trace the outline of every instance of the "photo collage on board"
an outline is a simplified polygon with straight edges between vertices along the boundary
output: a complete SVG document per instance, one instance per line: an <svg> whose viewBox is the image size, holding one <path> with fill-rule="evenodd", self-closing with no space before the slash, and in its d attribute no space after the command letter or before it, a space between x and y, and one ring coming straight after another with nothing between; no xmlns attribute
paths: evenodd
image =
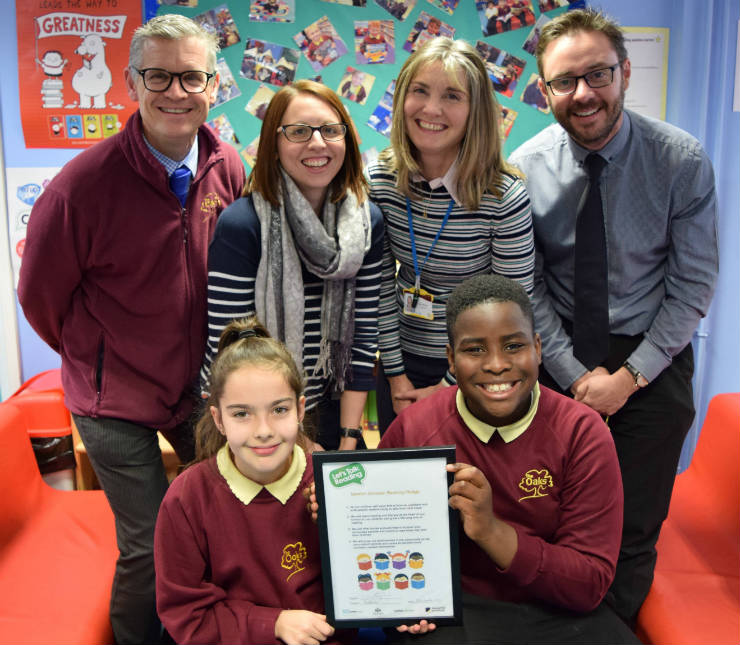
<svg viewBox="0 0 740 645"><path fill-rule="evenodd" d="M568 0L300 0L250 0L246 2L215 0L162 0L159 12L167 11L172 3L218 37L221 48L216 66L221 81L207 121L223 139L236 147L249 167L254 165L259 142L259 131L269 102L280 88L300 78L311 78L332 87L345 103L358 134L364 161L372 160L389 142L396 77L406 58L427 41L442 36L467 39L482 59L501 107L500 129L504 140L517 128L517 119L543 127L551 117L548 102L540 91L534 54L541 29L549 21L548 12L567 9Z"/></svg>

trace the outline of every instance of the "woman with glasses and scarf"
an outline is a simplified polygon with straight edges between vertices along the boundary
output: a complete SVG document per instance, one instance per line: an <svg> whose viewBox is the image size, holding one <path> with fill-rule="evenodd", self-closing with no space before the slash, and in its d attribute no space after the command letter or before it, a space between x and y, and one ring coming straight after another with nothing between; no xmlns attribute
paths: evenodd
<svg viewBox="0 0 740 645"><path fill-rule="evenodd" d="M286 344L306 378L306 424L316 426L318 443L326 449L365 447L360 430L367 392L374 388L373 368L377 347L377 326L383 232L381 211L369 201L356 134L344 105L332 90L314 81L300 80L280 90L270 102L263 121L255 165L242 196L221 213L209 250L208 271L208 339L201 375L201 390L207 393L211 363L222 331L231 320L255 314L273 336Z"/></svg>

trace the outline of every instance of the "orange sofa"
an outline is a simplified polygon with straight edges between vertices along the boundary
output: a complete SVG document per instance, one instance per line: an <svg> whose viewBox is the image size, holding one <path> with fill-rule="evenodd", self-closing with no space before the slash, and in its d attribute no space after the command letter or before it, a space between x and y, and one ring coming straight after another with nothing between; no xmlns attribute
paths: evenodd
<svg viewBox="0 0 740 645"><path fill-rule="evenodd" d="M720 394L711 400L692 461L688 469L677 477L668 516L663 526L657 546L658 555L653 585L638 617L638 635L644 643L659 645L713 645L736 644L740 643L740 485L737 478L740 465L740 394Z"/></svg>
<svg viewBox="0 0 740 645"><path fill-rule="evenodd" d="M113 515L102 491L63 491L50 488L42 479L32 450L25 415L10 400L0 404L0 587L0 643L104 644L114 642L109 619L109 604L115 564L118 555Z"/></svg>

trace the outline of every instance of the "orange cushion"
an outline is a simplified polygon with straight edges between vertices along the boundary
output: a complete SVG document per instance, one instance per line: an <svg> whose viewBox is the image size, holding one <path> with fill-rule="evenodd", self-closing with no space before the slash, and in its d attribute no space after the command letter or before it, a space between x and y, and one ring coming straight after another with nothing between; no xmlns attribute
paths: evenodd
<svg viewBox="0 0 740 645"><path fill-rule="evenodd" d="M99 491L79 492L54 490L48 487L47 496L20 533L4 548L0 563L0 642L25 643L110 643L114 640L109 618L109 604L117 551L113 515L103 493Z"/></svg>

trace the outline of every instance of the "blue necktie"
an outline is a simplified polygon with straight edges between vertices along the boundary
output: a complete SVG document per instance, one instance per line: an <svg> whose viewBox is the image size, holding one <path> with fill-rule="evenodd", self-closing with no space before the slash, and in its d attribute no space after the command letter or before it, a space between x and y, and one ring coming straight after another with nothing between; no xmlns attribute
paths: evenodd
<svg viewBox="0 0 740 645"><path fill-rule="evenodd" d="M187 167L181 166L174 171L170 177L170 186L175 195L177 196L182 206L184 207L189 188L191 173Z"/></svg>

